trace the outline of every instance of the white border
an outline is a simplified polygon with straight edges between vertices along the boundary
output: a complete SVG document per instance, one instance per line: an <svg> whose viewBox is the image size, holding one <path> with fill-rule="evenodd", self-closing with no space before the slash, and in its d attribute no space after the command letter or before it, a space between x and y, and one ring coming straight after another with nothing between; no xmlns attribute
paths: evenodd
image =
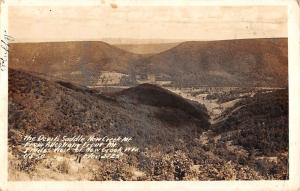
<svg viewBox="0 0 300 191"><path fill-rule="evenodd" d="M288 6L288 23L289 81L289 128L290 132L289 142L290 140L289 149L289 180L285 181L188 181L182 182L164 181L154 182L156 181L133 182L129 181L123 182L112 182L106 181L102 182L76 181L7 181L7 170L2 170L7 168L7 99L7 72L0 72L0 122L1 120L0 135L1 144L0 151L0 167L0 190L58 190L107 190L162 190L250 190L276 190L280 191L285 190L300 190L300 149L299 145L300 131L299 129L300 125L299 115L300 103L300 86L299 82L300 68L299 56L300 54L299 25L300 21L299 16L299 8L296 0L203 0L168 0L151 0L121 0L109 1L105 0L105 4L108 5L111 3L130 6L143 5L155 6L168 5L214 6L217 5L239 6L244 5L284 5ZM7 6L22 5L22 6L33 5L39 6L43 5L76 6L90 6L104 4L99 0L62 0L58 1L28 0L5 0L6 4L1 6L1 27L7 29Z"/></svg>
<svg viewBox="0 0 300 191"><path fill-rule="evenodd" d="M5 71L0 71L0 88L1 86L0 95L0 162L1 160L0 167L0 191L2 187L7 187L7 183L8 171L6 170L8 165L7 154L7 138L8 116L7 112L8 108L8 76L7 67ZM8 34L8 29L7 4L0 1L0 34L1 40L4 35L4 31L5 29ZM3 59L5 53L4 52L2 48L0 48L0 55Z"/></svg>
<svg viewBox="0 0 300 191"><path fill-rule="evenodd" d="M255 6L263 5L261 6L268 5L274 5L272 6L281 5L287 5L296 3L296 0L51 0L6 0L9 6L15 6L13 5L22 6L35 6L52 5L65 6L63 5L70 6L95 6L115 4L129 6L171 6L169 5L176 6L227 6L225 5L232 6L250 6L257 5Z"/></svg>

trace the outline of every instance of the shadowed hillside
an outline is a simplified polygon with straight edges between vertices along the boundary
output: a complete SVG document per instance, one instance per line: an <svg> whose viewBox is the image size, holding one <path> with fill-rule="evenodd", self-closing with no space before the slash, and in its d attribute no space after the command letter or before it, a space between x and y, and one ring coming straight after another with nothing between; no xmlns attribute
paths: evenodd
<svg viewBox="0 0 300 191"><path fill-rule="evenodd" d="M190 139L205 129L209 126L207 114L201 105L194 106L178 96L171 94L160 94L166 90L155 86L152 90L140 90L137 94L148 94L161 96L161 100L169 100L168 104L159 103L147 105L147 103L140 103L143 105L133 105L130 101L120 102L113 97L109 97L87 88L60 81L56 82L43 79L21 71L10 69L9 74L9 137L12 142L26 133L34 135L45 134L53 135L58 134L74 134L74 133L87 135L92 134L102 134L114 136L133 136L135 141L141 145L146 145L151 143L152 145L161 144L172 144L181 139ZM168 114L175 123L171 123L162 118ZM198 111L197 115L193 115L192 111ZM179 100L180 104L175 102ZM130 95L134 95L133 91Z"/></svg>
<svg viewBox="0 0 300 191"><path fill-rule="evenodd" d="M208 116L205 107L196 102L193 102L189 100L185 99L170 91L151 84L142 84L142 85L124 90L115 94L118 100L123 100L123 101L135 104L142 104L149 105L157 107L168 107L176 109L179 109L192 116L203 121L203 123L208 120Z"/></svg>
<svg viewBox="0 0 300 191"><path fill-rule="evenodd" d="M266 176L272 176L281 179L288 179L288 162L289 140L288 103L288 89L281 89L273 92L265 93L258 93L253 97L247 98L235 104L235 106L227 110L224 115L223 119L213 126L212 129L218 137L220 143L215 147L216 152L229 160L237 161L241 164L246 164L256 169ZM232 152L225 152L223 148L231 148Z"/></svg>
<svg viewBox="0 0 300 191"><path fill-rule="evenodd" d="M257 150L260 154L267 155L275 154L274 152L288 151L288 89L282 89L269 93L259 93L252 98L248 98L238 103L227 111L222 115L227 115L224 120L216 124L215 131L219 133L228 134L227 139L231 140L236 144L243 146L249 150L253 149Z"/></svg>

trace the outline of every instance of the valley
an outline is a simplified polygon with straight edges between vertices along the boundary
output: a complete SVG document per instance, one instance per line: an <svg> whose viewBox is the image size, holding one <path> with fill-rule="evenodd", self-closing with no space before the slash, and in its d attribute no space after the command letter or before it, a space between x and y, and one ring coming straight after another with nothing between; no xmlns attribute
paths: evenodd
<svg viewBox="0 0 300 191"><path fill-rule="evenodd" d="M212 41L190 41L173 44L137 45L113 45L99 41L20 43L12 43L10 47L8 112L9 176L9 180L88 180L92 181L113 180L202 180L285 180L289 178L288 166L289 148L288 76L287 38L271 38L269 39L247 39ZM124 153L120 159L99 160L99 153L94 153L85 158L81 154L49 152L43 159L25 159L20 156L24 153L23 138L27 135L35 136L98 137L132 137L131 145L139 152L131 153ZM158 52L149 54L153 49Z"/></svg>

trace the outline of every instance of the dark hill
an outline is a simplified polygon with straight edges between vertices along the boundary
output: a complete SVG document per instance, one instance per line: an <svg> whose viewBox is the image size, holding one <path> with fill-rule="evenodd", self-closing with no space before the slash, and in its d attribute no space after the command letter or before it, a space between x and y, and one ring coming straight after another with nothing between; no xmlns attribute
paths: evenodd
<svg viewBox="0 0 300 191"><path fill-rule="evenodd" d="M142 104L149 105L157 107L168 107L181 110L196 118L203 120L203 122L208 120L207 111L205 107L195 102L195 103L183 98L180 96L168 90L162 88L158 86L151 84L142 84L135 87L127 89L117 93L116 95L118 100L125 100L126 102L130 102L136 104Z"/></svg>

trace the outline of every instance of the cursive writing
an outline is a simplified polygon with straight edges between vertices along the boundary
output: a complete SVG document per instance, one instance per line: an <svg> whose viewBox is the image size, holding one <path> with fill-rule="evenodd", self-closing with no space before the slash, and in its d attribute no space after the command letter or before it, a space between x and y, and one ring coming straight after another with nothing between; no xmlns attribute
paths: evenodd
<svg viewBox="0 0 300 191"><path fill-rule="evenodd" d="M7 67L8 58L9 48L9 43L15 40L14 39L13 37L8 35L6 30L4 30L4 33L2 37L1 38L0 47L1 45L1 50L4 51L3 55L1 55L0 60L0 67L1 71L5 71Z"/></svg>

